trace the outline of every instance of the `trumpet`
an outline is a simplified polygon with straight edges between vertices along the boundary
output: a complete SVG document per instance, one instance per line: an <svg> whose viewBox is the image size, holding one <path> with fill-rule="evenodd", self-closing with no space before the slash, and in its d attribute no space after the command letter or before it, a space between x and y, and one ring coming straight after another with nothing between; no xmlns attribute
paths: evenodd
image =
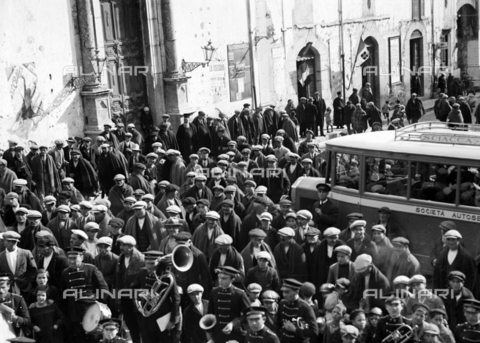
<svg viewBox="0 0 480 343"><path fill-rule="evenodd" d="M207 314L202 317L199 323L200 328L201 328L206 331L213 329L217 322L215 315L211 314Z"/></svg>
<svg viewBox="0 0 480 343"><path fill-rule="evenodd" d="M414 330L417 326L415 325L412 329L409 325L403 324L389 335L382 340L382 343L404 343L408 341L412 336L414 332Z"/></svg>

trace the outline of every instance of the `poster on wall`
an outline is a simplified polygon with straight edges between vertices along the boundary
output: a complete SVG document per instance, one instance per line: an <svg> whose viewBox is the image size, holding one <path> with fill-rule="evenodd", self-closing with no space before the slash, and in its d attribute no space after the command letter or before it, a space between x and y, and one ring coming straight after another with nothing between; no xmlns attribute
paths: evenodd
<svg viewBox="0 0 480 343"><path fill-rule="evenodd" d="M250 72L251 64L250 60L249 47L248 43L243 43L239 44L227 45L229 78L230 98L230 102L238 101L251 98L251 81Z"/></svg>

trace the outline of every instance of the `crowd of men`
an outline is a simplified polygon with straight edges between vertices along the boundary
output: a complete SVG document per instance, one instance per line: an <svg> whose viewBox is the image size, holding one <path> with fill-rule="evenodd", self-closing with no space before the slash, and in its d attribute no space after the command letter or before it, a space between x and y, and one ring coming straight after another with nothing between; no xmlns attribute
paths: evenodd
<svg viewBox="0 0 480 343"><path fill-rule="evenodd" d="M248 103L230 118L209 119L202 111L191 123L191 112L184 115L182 124L175 133L167 114L159 126L154 126L147 108L140 132L133 124L105 124L105 129L93 142L90 137L55 140L55 146L31 145L27 148L12 139L0 158L1 241L0 246L0 332L17 336L27 336L38 342L99 342L123 342L122 335L135 343L164 342L206 343L241 342L371 342L380 343L404 323L412 328L409 342L471 342L480 339L480 302L476 300L480 291L476 260L462 245L461 228L451 221L442 222L431 255L431 266L422 266L409 249L410 239L388 207L379 208L377 222L367 223L361 213L349 213L347 227L339 227L339 208L329 197L330 187L322 182L317 185L318 199L310 208L299 209L290 197L291 185L300 177L322 177L325 173L326 163L314 136L323 134L323 117L299 117L301 144L293 118L303 110L303 102L295 108L291 102L283 112L272 107L250 110ZM325 108L325 103L317 94L304 105L313 113L311 106ZM183 269L184 256L175 256L179 246L187 248L191 267ZM366 88L362 96L372 114L375 107ZM91 311L98 313L102 321L89 329ZM421 273L432 268L432 282ZM339 128L344 125L342 117L333 124Z"/></svg>

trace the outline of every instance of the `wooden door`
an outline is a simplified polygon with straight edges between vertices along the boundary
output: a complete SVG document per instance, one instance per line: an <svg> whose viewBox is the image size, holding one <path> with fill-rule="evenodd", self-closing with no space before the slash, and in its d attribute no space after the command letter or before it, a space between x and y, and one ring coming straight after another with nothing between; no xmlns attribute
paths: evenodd
<svg viewBox="0 0 480 343"><path fill-rule="evenodd" d="M100 0L103 26L105 48L107 61L105 66L109 87L112 91L111 108L113 121L121 121L126 125L133 122L140 129L139 113L147 103L146 80L145 74L148 70L144 63L143 45L139 0Z"/></svg>

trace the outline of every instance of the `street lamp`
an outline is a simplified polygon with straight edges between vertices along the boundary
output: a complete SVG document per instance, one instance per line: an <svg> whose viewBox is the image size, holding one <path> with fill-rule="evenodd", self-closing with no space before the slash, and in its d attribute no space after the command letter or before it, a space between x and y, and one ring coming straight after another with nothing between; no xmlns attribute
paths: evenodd
<svg viewBox="0 0 480 343"><path fill-rule="evenodd" d="M208 65L211 61L214 53L217 49L212 44L211 40L209 40L207 45L200 48L202 49L204 54L205 62L186 62L183 58L182 61L182 68L183 72L190 72L194 70L200 66L204 67Z"/></svg>

